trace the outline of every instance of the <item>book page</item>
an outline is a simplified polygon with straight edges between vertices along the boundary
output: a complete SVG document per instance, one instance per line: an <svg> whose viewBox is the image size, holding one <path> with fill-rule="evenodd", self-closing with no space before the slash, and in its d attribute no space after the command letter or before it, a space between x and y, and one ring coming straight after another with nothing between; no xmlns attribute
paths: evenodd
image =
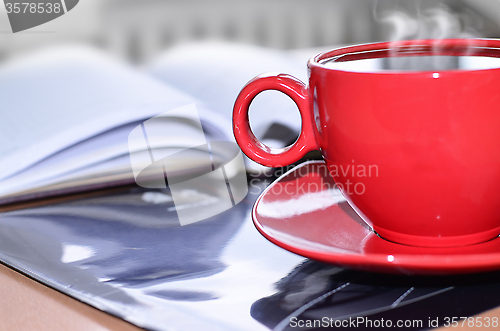
<svg viewBox="0 0 500 331"><path fill-rule="evenodd" d="M65 148L118 126L147 119L163 112L194 103L195 99L183 92L149 77L134 69L91 48L75 46L47 50L4 65L0 70L0 98L1 102L0 141L0 179L8 177ZM204 114L211 113L205 108ZM214 116L207 116L208 121Z"/></svg>
<svg viewBox="0 0 500 331"><path fill-rule="evenodd" d="M169 84L177 87L202 101L212 110L220 114L225 118L231 119L235 100L245 84L259 74L270 72L286 73L295 76L307 84L307 62L283 51L241 44L234 44L218 42L208 42L183 45L168 50L149 66L148 70L152 75ZM290 128L298 134L300 130L300 116L295 103L277 91L263 93L256 97L251 106L250 116L252 128L256 134L262 136L273 123L280 123Z"/></svg>

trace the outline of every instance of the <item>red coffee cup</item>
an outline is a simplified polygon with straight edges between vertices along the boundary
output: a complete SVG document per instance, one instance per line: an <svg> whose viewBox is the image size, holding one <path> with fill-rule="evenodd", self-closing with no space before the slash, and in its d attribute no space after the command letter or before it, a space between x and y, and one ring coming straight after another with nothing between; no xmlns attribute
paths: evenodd
<svg viewBox="0 0 500 331"><path fill-rule="evenodd" d="M360 72L341 69L342 63L348 64L352 61L375 59L382 61L405 57L472 57L486 61L490 58L500 57L500 40L482 39L452 39L448 40L419 40L369 44L342 48L320 54L309 60L309 87L292 76L281 74L267 74L256 77L243 88L235 103L233 117L234 134L241 149L251 159L263 165L275 167L288 165L297 161L310 151L320 150L332 176L346 198L365 221L384 239L407 245L441 247L470 245L493 239L500 234L500 111L500 68L480 69L395 70ZM254 97L264 90L278 90L288 95L298 106L302 121L301 133L295 143L283 149L270 148L261 143L252 132L249 124L248 109Z"/></svg>

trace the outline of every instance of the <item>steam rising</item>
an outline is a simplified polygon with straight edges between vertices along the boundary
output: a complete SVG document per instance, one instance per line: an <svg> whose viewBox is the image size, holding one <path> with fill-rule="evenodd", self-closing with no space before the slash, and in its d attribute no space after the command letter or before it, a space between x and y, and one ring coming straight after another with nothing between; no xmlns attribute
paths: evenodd
<svg viewBox="0 0 500 331"><path fill-rule="evenodd" d="M469 23L474 21L470 14L454 12L445 4L438 1L432 2L430 6L421 1L397 1L395 6L394 1L390 2L386 1L376 1L373 10L373 14L376 21L386 26L388 30L387 39L393 41L409 39L435 39L456 38L479 37L480 33Z"/></svg>
<svg viewBox="0 0 500 331"><path fill-rule="evenodd" d="M421 39L473 38L482 36L478 30L481 26L474 14L463 10L455 11L443 1L387 1L377 0L373 8L374 19L385 29L384 39L395 42L400 40ZM460 67L459 59L455 57L436 56L428 57L402 57L396 58L398 52L395 47L393 57L386 58L383 65L383 69L400 70L439 70L454 69ZM467 53L466 55L474 55Z"/></svg>

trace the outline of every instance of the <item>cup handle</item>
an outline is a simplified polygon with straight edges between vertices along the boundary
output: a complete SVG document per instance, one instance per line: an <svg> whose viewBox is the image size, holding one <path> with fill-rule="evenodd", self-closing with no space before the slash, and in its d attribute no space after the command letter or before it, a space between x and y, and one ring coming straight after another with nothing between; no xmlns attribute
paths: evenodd
<svg viewBox="0 0 500 331"><path fill-rule="evenodd" d="M316 142L315 138L312 113L310 109L309 96L308 90L305 84L296 78L292 76L284 74L264 74L256 77L246 84L238 96L235 103L233 113L233 129L236 140L242 151L252 160L265 166L274 167L280 167L289 165L299 160L311 151L319 149ZM276 90L282 92L290 97L296 104L301 115L302 126L300 134L297 140L291 145L284 148L272 148L267 146L258 140L253 133L250 127L248 111L252 100L261 92L267 90Z"/></svg>

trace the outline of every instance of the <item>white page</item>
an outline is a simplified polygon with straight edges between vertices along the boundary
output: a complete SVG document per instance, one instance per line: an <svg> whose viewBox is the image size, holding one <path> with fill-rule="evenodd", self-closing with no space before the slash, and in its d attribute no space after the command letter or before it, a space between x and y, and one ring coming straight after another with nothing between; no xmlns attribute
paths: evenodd
<svg viewBox="0 0 500 331"><path fill-rule="evenodd" d="M78 142L120 125L150 118L160 113L193 103L195 99L177 89L168 86L142 74L129 67L90 48L77 46L48 50L5 64L0 70L0 98L1 102L0 119L0 179L10 176L57 152ZM201 119L210 121L216 117L198 103L197 107L204 109L203 114L207 117Z"/></svg>
<svg viewBox="0 0 500 331"><path fill-rule="evenodd" d="M106 186L113 185L117 183L133 183L134 177L130 162L130 155L122 155L103 162L76 169L52 178L44 178L38 181L25 183L21 182L16 185L1 188L0 204L13 202L11 198L16 197L14 201L20 199L17 197L29 194L39 194L44 195L48 192L59 190L74 189L77 191L81 191L80 185L89 186L102 185ZM206 159L206 151L202 150L169 147L159 152L171 154L182 152L183 159L176 158L176 164L169 164L169 168L173 176L190 174L195 175L205 173L206 168L200 167L200 160ZM149 157L149 151L142 151L134 154L145 154L143 159L147 161ZM146 175L155 175L146 169ZM149 160L143 166L150 165Z"/></svg>
<svg viewBox="0 0 500 331"><path fill-rule="evenodd" d="M149 72L163 81L180 89L201 100L212 110L220 114L227 119L231 119L234 103L238 94L247 82L258 75L267 72L276 72L290 74L300 79L307 85L307 61L300 59L283 51L241 44L234 44L218 42L208 42L177 46L168 50L148 67ZM277 92L259 95L254 101L251 107L251 115L252 127L258 135L264 133L272 123L281 123L293 129L298 133L300 129L300 116L296 107L291 101L283 105L283 96Z"/></svg>
<svg viewBox="0 0 500 331"><path fill-rule="evenodd" d="M128 156L129 152L134 153L139 151L130 149L129 133L139 124L135 122L111 130L81 142L59 152L12 176L1 181L0 190L0 196L26 189L48 182L53 183L63 179L64 175L99 164L106 163L112 164L110 160L123 156ZM154 123L149 127L150 137L149 143L151 148L164 153L172 153L178 148L189 148L195 145L199 145L196 140L192 141L191 137L198 133L197 129L186 124L172 121L165 121L161 123ZM130 159L124 158L126 167L130 165ZM165 150L168 146L171 149Z"/></svg>

